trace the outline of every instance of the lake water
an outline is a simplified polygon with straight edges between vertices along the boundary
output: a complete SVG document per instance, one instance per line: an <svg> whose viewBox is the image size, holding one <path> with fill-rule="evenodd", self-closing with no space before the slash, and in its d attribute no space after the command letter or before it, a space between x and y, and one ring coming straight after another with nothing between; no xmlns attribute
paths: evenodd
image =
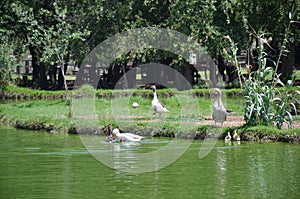
<svg viewBox="0 0 300 199"><path fill-rule="evenodd" d="M0 198L154 198L158 199L165 198L275 198L300 198L300 145L283 143L259 143L243 142L239 144L233 141L229 144L219 140L209 154L202 159L198 156L202 141L194 141L184 154L177 160L168 166L157 171L137 174L133 173L128 173L113 169L101 163L88 152L77 135L54 134L43 132L18 130L8 127L0 126ZM138 145L125 146L126 149L137 152L143 152L153 150L169 141L167 138L148 138ZM122 144L112 144L116 146Z"/></svg>

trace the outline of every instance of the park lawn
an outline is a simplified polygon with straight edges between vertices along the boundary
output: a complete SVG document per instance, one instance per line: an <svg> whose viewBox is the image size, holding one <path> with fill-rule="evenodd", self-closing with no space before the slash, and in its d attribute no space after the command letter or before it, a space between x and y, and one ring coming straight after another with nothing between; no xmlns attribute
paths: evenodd
<svg viewBox="0 0 300 199"><path fill-rule="evenodd" d="M0 104L0 115L2 115L2 120L7 123L14 124L17 122L22 123L43 123L52 124L58 129L65 127L67 128L71 126L70 121L68 117L68 108L66 104L65 100L30 100L32 101L14 102Z"/></svg>
<svg viewBox="0 0 300 199"><path fill-rule="evenodd" d="M87 125L91 121L95 124L104 127L109 123L122 128L130 125L145 126L154 125L157 127L171 128L170 129L179 127L183 128L187 128L192 125L195 129L195 123L211 116L211 105L213 101L209 98L205 97L195 97L183 95L177 95L170 97L160 98L170 112L164 114L160 117L159 115L153 115L153 111L151 105L151 98L147 98L139 96L119 97L111 98L73 99L72 104L72 118L69 118L69 108L64 100L36 100L16 102L4 103L0 104L0 113L2 119L13 124L17 122L42 123L54 125L56 130L63 128L69 128L80 120L87 121ZM225 104L229 109L233 110L235 115L243 115L243 103L240 98L226 98ZM135 109L131 107L133 102L138 102L139 108Z"/></svg>

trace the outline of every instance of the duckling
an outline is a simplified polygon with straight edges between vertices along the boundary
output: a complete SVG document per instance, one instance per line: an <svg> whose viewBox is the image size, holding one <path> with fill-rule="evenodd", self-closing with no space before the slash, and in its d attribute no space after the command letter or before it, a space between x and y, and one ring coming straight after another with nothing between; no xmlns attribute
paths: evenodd
<svg viewBox="0 0 300 199"><path fill-rule="evenodd" d="M235 129L234 132L233 139L237 141L240 141L241 140L239 135L237 133Z"/></svg>
<svg viewBox="0 0 300 199"><path fill-rule="evenodd" d="M227 132L227 134L225 138L225 141L231 141L231 137L230 132Z"/></svg>

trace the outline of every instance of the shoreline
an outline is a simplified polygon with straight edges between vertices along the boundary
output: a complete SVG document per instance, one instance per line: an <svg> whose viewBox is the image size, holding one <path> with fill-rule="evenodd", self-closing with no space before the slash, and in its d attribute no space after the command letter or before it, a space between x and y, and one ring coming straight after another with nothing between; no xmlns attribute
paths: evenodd
<svg viewBox="0 0 300 199"><path fill-rule="evenodd" d="M214 129L217 129L217 127L212 127L209 125L199 125L196 131L192 132L182 132L185 130L179 129L169 129L154 127L149 128L144 126L133 125L125 127L119 129L122 131L127 132L131 132L142 136L155 137L175 137L186 139L190 139L203 140L206 138L212 138L222 140L223 141L228 131L232 136L234 131L235 131L240 135L241 141L264 142L277 142L300 143L300 129L284 129L280 130L274 127L266 126L258 126L248 127L244 125L242 126L227 127L221 128L221 134L215 133ZM0 117L0 124L13 127L17 129L30 130L46 131L50 133L82 134L105 136L106 134L106 126L94 127L79 127L70 123L69 126L59 127L55 124L36 120L30 121L8 120L3 113Z"/></svg>
<svg viewBox="0 0 300 199"><path fill-rule="evenodd" d="M44 130L53 133L59 133L78 134L78 132L83 132L86 134L105 135L105 126L111 123L122 131L135 133L144 136L149 136L176 137L188 139L204 139L208 137L224 139L228 131L233 135L234 130L240 135L242 141L271 142L275 141L296 143L300 143L300 124L299 119L294 122L295 129L288 129L285 127L280 130L275 127L269 126L245 126L242 115L237 115L228 117L223 127L218 129L218 135L213 127L211 126L212 122L211 118L204 116L208 113L199 116L204 120L194 120L194 115L190 116L193 122L189 124L177 125L181 122L176 119L160 126L154 125L147 125L153 121L145 116L145 120L139 119L130 124L119 127L111 117L105 118L97 123L98 127L84 127L74 124L67 116L68 109L64 102L65 98L65 91L53 91L33 90L26 88L22 88L10 85L6 91L2 92L3 103L14 101L14 102L38 100L24 105L15 105L8 108L4 105L2 110L0 110L0 124L11 126L18 129L31 130ZM96 90L95 95L96 99L107 100L122 97L133 97L137 96L147 100L152 97L152 90L142 89L134 90ZM207 89L196 89L184 91L178 91L174 89L157 90L161 99L169 99L179 94L208 98L211 92ZM243 91L239 89L223 90L226 96L235 98L243 95ZM31 115L31 111L35 111L35 105L41 109L40 112ZM122 119L131 119L129 118L122 118L124 115L118 115ZM59 109L64 110L60 112L55 112ZM104 104L101 108L106 108ZM46 101L50 99L51 103ZM54 107L52 108L44 108L46 107ZM54 112L52 115L48 113ZM76 93L71 92L71 95ZM40 114L41 111L45 114Z"/></svg>

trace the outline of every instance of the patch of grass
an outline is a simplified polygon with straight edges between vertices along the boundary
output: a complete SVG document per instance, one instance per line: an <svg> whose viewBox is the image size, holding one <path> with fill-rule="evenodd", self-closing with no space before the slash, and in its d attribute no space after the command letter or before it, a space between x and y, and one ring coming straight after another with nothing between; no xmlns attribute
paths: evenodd
<svg viewBox="0 0 300 199"><path fill-rule="evenodd" d="M42 100L44 101L38 100L40 101L28 101L16 103L16 102L12 103L0 104L0 114L4 117L1 119L14 124L18 121L20 122L35 123L39 122L40 123L53 123L58 129L64 127L69 127L71 124L68 118L68 108L64 100Z"/></svg>
<svg viewBox="0 0 300 199"><path fill-rule="evenodd" d="M153 120L162 119L166 122L196 122L204 119L204 116L208 116L211 115L211 106L212 102L210 98L183 96L174 96L160 99L165 105L170 112L162 114L161 119L157 114L153 116L153 110L151 104L151 99L146 98L139 96L134 96L130 97L125 97L113 98L110 104L107 100L101 99L96 101L97 108L96 108L99 118L107 118L109 114L119 116L121 115L123 120L132 121L138 121ZM229 102L233 105L235 105L231 107L236 111L236 114L240 113L241 107L238 108L239 104L236 99L230 99ZM132 106L133 102L137 102L139 104L139 108L134 109Z"/></svg>
<svg viewBox="0 0 300 199"><path fill-rule="evenodd" d="M243 126L239 128L238 127L238 131L242 132L255 133L262 135L273 135L288 134L292 134L294 133L300 135L300 130L299 128L291 129L279 129L274 126L259 125L257 126Z"/></svg>
<svg viewBox="0 0 300 199"><path fill-rule="evenodd" d="M78 99L73 99L72 108L74 118L85 120L97 120L97 125L104 126L110 123L116 126L130 126L135 125L141 127L145 127L147 126L167 129L171 129L174 131L187 132L191 129L197 129L196 123L204 119L203 116L211 116L211 105L212 101L210 98L202 97L192 97L184 95L179 96L175 95L170 97L161 97L159 92L159 97L160 99L170 111L159 117L159 115L153 115L153 111L151 105L152 98L143 97L139 95L126 96L116 97L110 100L106 98ZM54 123L59 128L72 125L75 123L68 118L68 107L66 104L65 100L33 100L35 101L12 102L13 103L0 104L0 114L5 116L6 119L12 121L13 123L17 121L39 121L45 123ZM232 106L228 108L235 110L236 114L240 114L242 109L239 105L240 104L239 100L233 98L229 98L225 101ZM137 101L140 107L136 109L132 108L132 103Z"/></svg>

